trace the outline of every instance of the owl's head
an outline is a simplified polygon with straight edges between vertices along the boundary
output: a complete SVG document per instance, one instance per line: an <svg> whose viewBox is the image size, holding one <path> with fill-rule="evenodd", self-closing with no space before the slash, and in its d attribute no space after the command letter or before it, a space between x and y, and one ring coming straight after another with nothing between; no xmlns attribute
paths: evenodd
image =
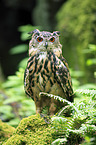
<svg viewBox="0 0 96 145"><path fill-rule="evenodd" d="M54 31L53 33L45 31L40 31L37 29L36 29L33 31L28 33L31 34L32 39L30 40L29 45L29 56L31 56L37 53L44 53L44 52L46 53L50 51L51 51L57 55L60 55L62 52L62 46L59 41L59 36L60 32L58 31Z"/></svg>

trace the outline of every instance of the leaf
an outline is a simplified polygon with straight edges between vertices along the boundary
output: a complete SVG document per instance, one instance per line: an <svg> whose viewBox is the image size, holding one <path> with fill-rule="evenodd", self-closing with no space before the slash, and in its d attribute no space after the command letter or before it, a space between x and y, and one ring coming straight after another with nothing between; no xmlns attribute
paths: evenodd
<svg viewBox="0 0 96 145"><path fill-rule="evenodd" d="M18 127L16 126L20 123L20 119L18 118L14 118L16 119L12 119L7 123L10 125L14 127Z"/></svg>
<svg viewBox="0 0 96 145"><path fill-rule="evenodd" d="M84 76L84 72L83 71L79 71L77 70L73 71L71 68L70 71L72 77L76 77L76 78Z"/></svg>
<svg viewBox="0 0 96 145"><path fill-rule="evenodd" d="M25 69L27 65L28 58L26 58L22 60L19 64L19 68L24 68ZM24 74L24 71L23 72Z"/></svg>
<svg viewBox="0 0 96 145"><path fill-rule="evenodd" d="M74 104L67 100L62 98L63 97L52 95L54 94L43 93L45 92L40 92L39 95L40 97L44 96L48 97L53 98L56 100L59 100L61 102L65 103L65 102L69 105L78 113L79 113L78 110L74 105Z"/></svg>
<svg viewBox="0 0 96 145"><path fill-rule="evenodd" d="M30 37L31 36L27 33L30 32L36 29L40 29L40 26L36 26L28 25L22 25L24 26L20 26L18 29L18 31L22 32L21 35L21 40L24 41L29 39Z"/></svg>
<svg viewBox="0 0 96 145"><path fill-rule="evenodd" d="M66 143L67 141L67 139L65 138L61 138L63 139L59 138L52 142L52 145L61 145L62 143Z"/></svg>
<svg viewBox="0 0 96 145"><path fill-rule="evenodd" d="M92 89L90 90L95 89L96 89L96 84L94 84L88 83L83 85L77 88L85 90L84 89L86 90L87 89Z"/></svg>
<svg viewBox="0 0 96 145"><path fill-rule="evenodd" d="M18 30L18 31L23 32L30 32L34 30L35 29L40 29L40 26L33 26L29 24L28 25L24 25L19 27Z"/></svg>
<svg viewBox="0 0 96 145"><path fill-rule="evenodd" d="M96 90L91 90L87 89L83 90L85 89L79 89L77 90L76 91L76 92L84 95L91 96L96 96Z"/></svg>
<svg viewBox="0 0 96 145"><path fill-rule="evenodd" d="M9 54L13 54L11 55L16 54L23 53L27 51L28 49L28 45L26 44L20 44L22 45L18 45L10 49L12 50L8 51L11 53Z"/></svg>
<svg viewBox="0 0 96 145"><path fill-rule="evenodd" d="M16 97L15 98L15 94L14 96L9 98L4 101L4 104L7 104L16 102L20 102L23 98L18 97L20 96Z"/></svg>
<svg viewBox="0 0 96 145"><path fill-rule="evenodd" d="M62 121L63 123L67 121L67 118L55 116L54 115L51 119L53 120L51 121L58 121L58 122Z"/></svg>
<svg viewBox="0 0 96 145"><path fill-rule="evenodd" d="M20 37L22 41L28 40L30 35L26 32L22 32Z"/></svg>
<svg viewBox="0 0 96 145"><path fill-rule="evenodd" d="M85 49L81 51L86 54L90 53L88 54L92 53L92 50L88 49Z"/></svg>
<svg viewBox="0 0 96 145"><path fill-rule="evenodd" d="M2 105L0 108L0 119L4 120L9 119L14 117L14 114L12 112L12 107L8 105Z"/></svg>
<svg viewBox="0 0 96 145"><path fill-rule="evenodd" d="M88 49L84 49L83 52L84 53L94 53L96 50L96 45L92 44L89 44L88 46L89 48Z"/></svg>
<svg viewBox="0 0 96 145"><path fill-rule="evenodd" d="M96 51L96 45L93 44L89 44L89 47L91 51Z"/></svg>
<svg viewBox="0 0 96 145"><path fill-rule="evenodd" d="M88 66L92 65L96 65L96 58L90 58L92 59L88 59L86 63Z"/></svg>

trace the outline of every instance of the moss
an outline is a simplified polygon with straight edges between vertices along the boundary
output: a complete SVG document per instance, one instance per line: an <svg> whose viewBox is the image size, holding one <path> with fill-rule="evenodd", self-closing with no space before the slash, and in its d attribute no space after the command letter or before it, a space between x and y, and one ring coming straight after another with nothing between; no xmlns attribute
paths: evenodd
<svg viewBox="0 0 96 145"><path fill-rule="evenodd" d="M9 137L9 139L7 138L9 140L4 140L7 141L2 144L5 145L36 145L40 144L41 145L45 145L49 144L49 145L54 141L59 138L61 139L64 138L66 139L66 145L67 145L67 143L71 145L76 143L80 143L82 140L82 136L81 138L82 131L79 130L79 131L74 128L74 124L73 122L74 120L69 117L65 118L59 117L53 117L53 121L49 124L47 124L43 118L41 118L39 114L35 114L37 115L33 115L27 118L22 119L20 123L14 132L13 136Z"/></svg>
<svg viewBox="0 0 96 145"><path fill-rule="evenodd" d="M5 123L3 123L0 119L0 144L4 144L2 143L8 139L8 138L12 136L12 135L15 130L15 128L10 126L11 125L9 125Z"/></svg>
<svg viewBox="0 0 96 145"><path fill-rule="evenodd" d="M52 135L54 131L50 126L51 125L49 125L45 122L43 118L42 119L38 113L37 115L33 115L27 118L22 119L15 132L13 136L7 140L7 142L3 145L12 145L14 144L19 145L17 144L22 145L26 144L30 145L35 144L35 145L39 143L40 144L42 145L45 144L43 145L47 144L51 144L51 143L53 140L53 135Z"/></svg>
<svg viewBox="0 0 96 145"><path fill-rule="evenodd" d="M75 144L77 145L81 143L84 139L84 132L88 137L91 135L93 137L92 135L96 136L96 133L94 125L83 125L81 124L85 122L85 118L84 121L81 117L81 120L77 118L74 119L70 117L52 117L51 121L53 121L49 124L47 124L43 118L41 118L39 114L35 114L37 115L33 115L27 118L22 119L20 123L16 129L15 130L13 136L12 134L8 136L7 132L12 130L8 129L6 132L6 135L4 136L5 142L2 141L3 145L36 145L40 144L41 145L45 145L49 144L50 145L53 141L57 144L59 138L62 142L63 139L65 145L69 144L71 145ZM15 129L12 126L13 130ZM90 132L91 130L91 134L89 134ZM6 137L7 134L7 139ZM75 121L75 125L74 123ZM9 136L9 140L8 138Z"/></svg>
<svg viewBox="0 0 96 145"><path fill-rule="evenodd" d="M25 137L22 135L15 134L15 136L14 134L11 138L10 137L6 143L3 144L6 145L14 145L12 144L17 145L25 145L27 142L26 137Z"/></svg>

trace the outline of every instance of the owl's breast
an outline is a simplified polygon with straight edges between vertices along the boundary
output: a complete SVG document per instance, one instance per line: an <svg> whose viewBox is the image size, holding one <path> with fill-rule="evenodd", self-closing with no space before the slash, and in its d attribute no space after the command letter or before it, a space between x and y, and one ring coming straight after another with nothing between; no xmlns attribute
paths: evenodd
<svg viewBox="0 0 96 145"><path fill-rule="evenodd" d="M51 60L49 60L48 55L44 54L41 55L40 54L37 58L37 63L38 61L37 66L36 72L32 75L34 75L35 86L39 88L40 91L49 92L50 88L51 86L52 88L52 86L55 82L54 76L54 72L52 67Z"/></svg>
<svg viewBox="0 0 96 145"><path fill-rule="evenodd" d="M29 61L28 65L29 73L29 81L31 85L30 85L33 92L36 96L38 96L40 92L44 92L51 93L58 95L60 95L61 92L62 94L62 90L56 80L56 66L61 67L63 66L62 62L60 62L60 60L56 58L56 57L53 53L49 52L51 53L44 53L36 55L35 56L30 58ZM60 90L60 93L57 92Z"/></svg>

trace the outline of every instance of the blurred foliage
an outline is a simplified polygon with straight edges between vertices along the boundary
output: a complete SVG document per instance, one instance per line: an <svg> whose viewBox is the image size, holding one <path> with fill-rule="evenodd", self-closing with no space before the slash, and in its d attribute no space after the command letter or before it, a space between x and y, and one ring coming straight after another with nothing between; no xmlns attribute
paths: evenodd
<svg viewBox="0 0 96 145"><path fill-rule="evenodd" d="M28 32L30 32L34 30L35 29L41 29L41 27L39 26L25 25L21 26L18 28L19 33L20 31L21 33L21 37L20 37L22 41L28 40L30 38Z"/></svg>
<svg viewBox="0 0 96 145"><path fill-rule="evenodd" d="M19 54L27 51L28 49L28 45L26 44L21 44L19 45L18 45L14 47L10 50L10 54L13 54L11 55L15 54Z"/></svg>
<svg viewBox="0 0 96 145"><path fill-rule="evenodd" d="M63 46L63 54L66 59L71 67L76 70L81 70L85 72L86 73L86 77L83 77L82 82L83 80L83 84L87 78L87 82L90 80L91 83L93 81L91 73L89 77L89 73L93 72L93 67L90 68L90 69L86 67L86 59L88 59L88 56L83 53L82 54L83 50L88 48L88 44L96 44L96 0L91 0L93 1L87 0L82 1L80 0L69 0L65 3L64 3L58 12L56 17L58 23L56 29L60 31L61 33L61 38L60 36L61 43ZM92 61L88 60L87 64L94 62L95 64L95 59L91 60ZM90 55L92 55L91 53ZM90 77L91 75L91 79Z"/></svg>
<svg viewBox="0 0 96 145"><path fill-rule="evenodd" d="M49 9L51 5L50 6L48 0L44 0L40 1L42 0L37 0L37 4L35 8L33 13L33 17L35 25L38 25L43 27L43 30L50 30L51 29L51 25L52 25L50 21L50 13Z"/></svg>
<svg viewBox="0 0 96 145"><path fill-rule="evenodd" d="M91 84L90 82L81 86L80 82L81 78L86 76L85 72L83 71L78 70L70 69L71 77L72 75L73 88L75 93L77 97L75 98L74 103L72 103L64 99L59 96L55 96L54 99L58 99L63 102L65 102L68 104L67 107L61 109L57 116L51 118L52 121L50 127L55 130L53 135L53 132L51 136L53 142L52 143L53 145L60 144L66 144L64 145L70 144L70 145L83 143L82 144L82 145L87 144L91 145L91 144L95 145L96 139L96 90L96 86L95 84ZM19 63L18 67L18 71L16 71L15 75L9 76L7 80L7 81L2 84L1 83L0 98L0 119L6 122L12 126L17 127L21 119L28 116L33 115L36 113L35 105L33 100L25 95L23 81L24 71L26 67L28 58L26 57ZM90 64L87 64L88 66L87 67L94 65L93 57L95 60L96 46L96 45L90 44L87 48L83 50L83 53L90 56L86 61L88 63L88 60L91 60L91 56L92 56L92 60ZM29 39L29 35L27 33L39 27L34 27L30 25L26 25L24 26L20 26L18 30L21 32L21 39L24 41ZM22 53L27 50L28 46L29 45L23 44L20 45L15 47L10 50L10 53L15 55L18 53ZM71 113L69 118L65 116L65 115L67 110ZM11 137L8 142L12 141L16 141L14 136L13 136L11 141ZM19 140L21 139L21 143L22 141L22 136L20 137L19 135ZM23 128L19 124L19 127L21 127L21 130L25 128ZM37 135L33 137L36 139ZM27 131L29 130L30 132L30 126ZM27 141L27 139L25 136L25 140ZM16 136L17 138L16 139L18 139L18 135ZM95 74L95 69L94 71L93 69L94 73ZM96 75L93 77L96 78ZM48 136L49 132L47 132Z"/></svg>
<svg viewBox="0 0 96 145"><path fill-rule="evenodd" d="M20 68L19 71L17 71L15 75L11 76L9 76L6 82L2 84L2 91L0 95L0 119L4 120L2 121L7 121L8 123L9 124L16 127L22 118L23 118L36 113L35 109L35 105L33 100L31 98L27 98L27 96L25 95L23 82L24 70L23 68Z"/></svg>
<svg viewBox="0 0 96 145"><path fill-rule="evenodd" d="M22 118L29 116L36 113L35 105L34 101L30 98L27 98L26 94L25 96L24 85L24 73L27 63L28 58L24 58L19 64L18 67L18 71L16 71L15 75L8 76L7 80L2 84L1 83L0 100L0 119L15 127L16 127ZM25 26L21 26L17 29L21 32L21 40L24 41L29 39L30 37L31 36L27 33L33 30L39 28L40 30L40 27L35 27L31 25L23 25ZM16 55L22 53L26 51L28 51L28 45L27 44L23 44L16 46L12 48L11 47L10 54L12 55Z"/></svg>
<svg viewBox="0 0 96 145"><path fill-rule="evenodd" d="M89 44L87 49L85 49L84 48L83 53L85 53L88 59L86 60L87 70L88 70L89 68L90 72L91 73L87 72L87 76L89 77L89 82L91 78L91 82L92 82L96 83L96 45L90 44Z"/></svg>
<svg viewBox="0 0 96 145"><path fill-rule="evenodd" d="M26 57L19 63L18 68L19 68L15 75L11 76L9 76L6 82L5 82L0 86L2 87L2 91L0 93L0 117L3 121L7 121L10 124L16 127L22 118L30 115L35 114L35 105L31 98L27 98L24 91L24 86L23 81L24 71L26 67L28 58ZM96 89L96 85L94 84L85 84L81 86L80 83L80 81L81 77L85 76L84 72L82 71L76 71L72 69L70 69L70 71L72 78L73 87L74 91L75 91L80 88L85 89ZM21 36L24 35L24 40L22 41L29 39L29 35L27 33L39 27L34 27L30 25L24 25L26 26L21 26L17 29L21 32ZM22 53L25 51L27 51L28 45L26 44L22 44L20 45L15 47L10 50L10 53L15 55L18 53ZM96 47L96 46L91 44L89 47L91 49L85 49L84 52L85 53L87 52L89 54L94 52ZM78 94L77 96L79 97Z"/></svg>
<svg viewBox="0 0 96 145"><path fill-rule="evenodd" d="M59 113L54 116L52 116L51 121L47 128L44 121L39 117L41 116L34 115L36 112L34 101L26 96L24 92L24 86L23 81L24 71L27 63L28 57L24 58L18 65L18 71L13 75L8 77L8 78L4 83L0 84L0 119L12 126L17 127L15 132L11 139L10 137L12 135L14 128L5 125L5 123L0 122L1 126L0 136L1 138L0 143L8 138L9 145L13 142L15 145L18 141L22 144L29 142L35 143L39 141L43 142L53 141L52 145L60 144L71 145L75 144L90 145L96 145L96 83L96 37L96 0L87 0L83 1L77 0L67 0L58 12L56 17L58 23L55 30L59 30L61 33L60 41L63 46L63 56L67 59L69 66L71 66L70 72L72 77L73 87L76 97L74 100L74 104L64 99L59 96L53 96L54 98L60 100L58 101L66 102L67 106L61 109ZM23 42L26 41L26 44L22 44L14 47L10 50L10 55L15 55L20 54L28 50L28 46L27 42L30 37L28 32L35 30L33 29L38 29L42 30L41 26L43 25L43 30L51 30L52 24L51 20L49 23L49 15L48 8L49 10L49 5L47 0L43 0L43 3L39 0L34 11L34 23L40 26L25 25L18 28L18 31L21 32L21 37L20 37ZM66 117L66 111L70 112L70 117ZM38 125L40 129L38 132ZM32 119L30 115L33 115ZM21 121L22 118L26 118L24 119ZM54 130L54 132L51 131Z"/></svg>
<svg viewBox="0 0 96 145"><path fill-rule="evenodd" d="M21 33L20 39L23 41L25 41L30 39L30 36L31 35L27 34L35 29L41 29L41 27L39 26L25 25L21 26L18 28L19 33L20 31ZM18 45L10 49L9 53L12 55L14 54L18 54L28 51L28 44L21 44L19 45Z"/></svg>

